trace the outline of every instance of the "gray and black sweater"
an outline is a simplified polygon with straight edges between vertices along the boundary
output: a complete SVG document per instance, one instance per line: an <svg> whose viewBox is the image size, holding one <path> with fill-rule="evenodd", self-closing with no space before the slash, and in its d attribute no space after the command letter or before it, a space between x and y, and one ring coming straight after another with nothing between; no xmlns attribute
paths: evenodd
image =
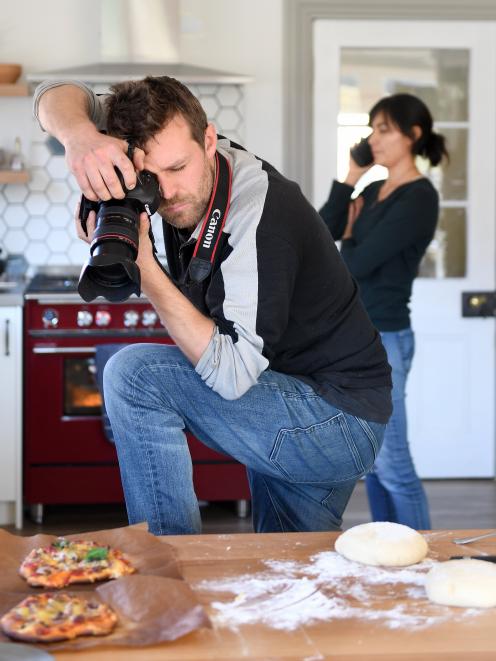
<svg viewBox="0 0 496 661"><path fill-rule="evenodd" d="M356 285L342 261L321 218L305 198L296 184L286 179L267 163L222 137L217 148L230 162L233 173L231 205L211 278L203 284L199 307L216 322L216 332L196 368L206 383L225 397L237 398L257 381L259 374L268 368L297 377L312 386L316 392L341 409L367 419L385 423L390 414L390 370L382 344L359 299ZM164 222L168 262L171 276L181 287L196 241L198 229L189 237Z"/></svg>
<svg viewBox="0 0 496 661"><path fill-rule="evenodd" d="M253 385L264 370L271 369L294 376L310 385L316 392L338 408L371 421L386 422L391 412L391 390L390 368L378 333L371 323L358 295L357 286L341 258L322 219L305 198L296 184L286 179L267 163L226 139L219 138L218 151L229 160L232 172L231 204L210 276L199 285L189 282L187 269L200 229L200 224L189 237L164 221L164 233L170 277L200 310L214 320L217 328L195 369L208 386L226 399L239 398ZM101 101L86 87L95 123L101 126ZM44 91L39 87L37 98Z"/></svg>
<svg viewBox="0 0 496 661"><path fill-rule="evenodd" d="M362 191L363 207L353 226L352 239L342 240L341 253L343 258L359 285L362 299L373 323L379 331L397 331L410 327L409 304L413 281L417 275L420 262L435 232L439 210L438 194L428 179L423 177L398 187L382 201L378 201L378 194L384 181L373 182ZM354 189L349 185L334 181L327 201L319 211L335 240L341 239L346 226L350 200Z"/></svg>

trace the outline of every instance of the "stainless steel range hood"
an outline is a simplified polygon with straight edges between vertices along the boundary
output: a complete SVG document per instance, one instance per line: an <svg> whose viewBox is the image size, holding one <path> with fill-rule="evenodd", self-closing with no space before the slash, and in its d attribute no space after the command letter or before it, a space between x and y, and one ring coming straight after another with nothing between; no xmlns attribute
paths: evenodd
<svg viewBox="0 0 496 661"><path fill-rule="evenodd" d="M176 78L184 83L197 84L243 84L251 80L248 76L205 68L182 63L136 62L118 62L106 63L102 62L62 69L27 74L26 78L31 83L36 84L45 80L79 80L91 84L111 84L127 80L144 78L146 76L159 76L166 75Z"/></svg>
<svg viewBox="0 0 496 661"><path fill-rule="evenodd" d="M179 0L101 0L101 11L96 20L100 35L100 57L96 57L97 62L72 67L32 73L26 76L29 83L38 83L44 80L67 80L76 79L91 84L108 85L130 79L139 79L149 75L155 76L168 75L176 78L185 83L198 84L243 84L251 79L247 76L206 68L179 62L180 21Z"/></svg>

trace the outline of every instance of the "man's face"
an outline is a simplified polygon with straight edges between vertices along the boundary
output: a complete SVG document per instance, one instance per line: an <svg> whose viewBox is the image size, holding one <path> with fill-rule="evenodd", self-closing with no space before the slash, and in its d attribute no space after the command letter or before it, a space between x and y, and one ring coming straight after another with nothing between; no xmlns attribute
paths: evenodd
<svg viewBox="0 0 496 661"><path fill-rule="evenodd" d="M201 221L206 209L211 195L215 173L214 158L216 147L216 135L214 127L210 123L206 130L203 149L192 137L190 127L179 113L155 136L145 146L144 167L158 176L162 199L158 212L172 225L181 229L193 229Z"/></svg>

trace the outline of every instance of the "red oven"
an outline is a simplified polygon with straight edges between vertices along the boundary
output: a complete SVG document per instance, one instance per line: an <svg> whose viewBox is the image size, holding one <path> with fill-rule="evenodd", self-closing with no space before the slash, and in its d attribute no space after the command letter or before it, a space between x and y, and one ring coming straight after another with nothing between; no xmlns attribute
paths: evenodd
<svg viewBox="0 0 496 661"><path fill-rule="evenodd" d="M31 506L32 516L41 523L44 504L99 503L121 502L123 497L115 447L105 436L101 416L101 399L96 379L95 348L98 344L148 342L172 343L148 301L134 297L124 303L94 302L85 304L76 292L77 278L75 274L61 276L51 273L39 273L26 289L24 349L25 353L24 442L24 501ZM245 513L249 492L245 468L231 458L212 451L192 436L188 435L193 464L195 489L199 500L237 500L239 514Z"/></svg>

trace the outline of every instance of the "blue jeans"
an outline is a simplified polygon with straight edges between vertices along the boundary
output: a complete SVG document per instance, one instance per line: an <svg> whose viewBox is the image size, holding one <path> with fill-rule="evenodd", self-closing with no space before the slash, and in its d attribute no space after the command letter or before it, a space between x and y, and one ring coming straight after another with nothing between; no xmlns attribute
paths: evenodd
<svg viewBox="0 0 496 661"><path fill-rule="evenodd" d="M107 408L114 434L130 524L147 520L151 532L157 535L199 533L201 529L200 515L192 479L192 463L184 431L185 427L210 448L232 456L247 467L252 499L254 528L258 532L339 530L343 512L357 480L372 467L381 445L385 425L366 421L340 411L319 396L306 384L293 377L268 370L261 375L257 384L237 400L226 400L205 385L190 363L177 347L157 344L133 344L119 351L107 363L104 373L104 388Z"/></svg>
<svg viewBox="0 0 496 661"><path fill-rule="evenodd" d="M373 521L390 521L404 524L416 529L431 529L428 504L424 489L416 473L408 444L405 398L406 383L414 352L414 334L410 328L396 332L381 332L381 336L392 370L393 388L392 392L393 406L393 413L387 425L381 450L372 470L366 477L367 492Z"/></svg>

